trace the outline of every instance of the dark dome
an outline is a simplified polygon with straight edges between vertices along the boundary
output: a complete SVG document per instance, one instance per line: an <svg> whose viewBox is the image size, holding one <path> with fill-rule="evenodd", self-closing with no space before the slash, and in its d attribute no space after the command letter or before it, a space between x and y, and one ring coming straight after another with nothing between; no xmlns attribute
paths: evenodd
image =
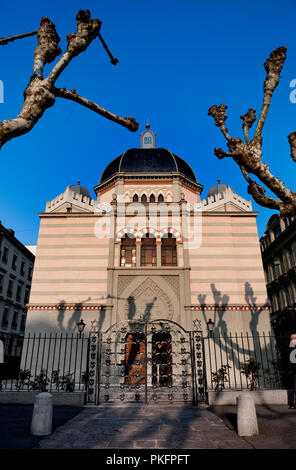
<svg viewBox="0 0 296 470"><path fill-rule="evenodd" d="M222 193L226 188L230 188L230 186L225 184L220 184L219 182L219 184L212 186L209 190L207 196L208 197L217 195L218 193Z"/></svg>
<svg viewBox="0 0 296 470"><path fill-rule="evenodd" d="M196 183L196 178L194 173L190 166L181 158L173 154L168 150L164 148L133 148L128 150L123 154L112 161L110 163L103 171L100 183L102 183L114 175L114 174L119 172L124 173L174 173L178 172L189 178Z"/></svg>
<svg viewBox="0 0 296 470"><path fill-rule="evenodd" d="M90 197L90 194L87 188L84 187L79 185L71 185L70 188L73 192L80 194L87 197Z"/></svg>

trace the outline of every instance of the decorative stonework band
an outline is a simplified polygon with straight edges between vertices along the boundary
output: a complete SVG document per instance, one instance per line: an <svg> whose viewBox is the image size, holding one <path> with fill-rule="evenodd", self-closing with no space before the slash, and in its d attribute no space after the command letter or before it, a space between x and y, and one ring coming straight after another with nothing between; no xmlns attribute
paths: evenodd
<svg viewBox="0 0 296 470"><path fill-rule="evenodd" d="M191 309L193 311L213 311L217 310L234 311L239 311L243 310L248 311L261 311L265 310L268 311L269 307L265 305L257 306L245 306L247 305L239 306L225 306L214 305L210 306L192 306Z"/></svg>
<svg viewBox="0 0 296 470"><path fill-rule="evenodd" d="M105 309L105 305L99 304L101 305L82 305L78 303L76 304L69 304L65 305L61 304L56 305L52 305L30 304L26 305L27 310L103 310Z"/></svg>

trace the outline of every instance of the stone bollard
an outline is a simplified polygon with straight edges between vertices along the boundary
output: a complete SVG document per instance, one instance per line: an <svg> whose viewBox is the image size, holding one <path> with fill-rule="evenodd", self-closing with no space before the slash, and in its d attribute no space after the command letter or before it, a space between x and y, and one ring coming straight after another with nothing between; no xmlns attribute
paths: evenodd
<svg viewBox="0 0 296 470"><path fill-rule="evenodd" d="M53 396L47 392L43 392L36 395L34 405L31 427L31 434L38 436L45 436L51 434L52 430L52 424L53 402Z"/></svg>
<svg viewBox="0 0 296 470"><path fill-rule="evenodd" d="M237 398L237 420L238 436L251 436L259 434L256 412L255 404L254 399L252 396L252 392L248 393L244 393L240 394Z"/></svg>

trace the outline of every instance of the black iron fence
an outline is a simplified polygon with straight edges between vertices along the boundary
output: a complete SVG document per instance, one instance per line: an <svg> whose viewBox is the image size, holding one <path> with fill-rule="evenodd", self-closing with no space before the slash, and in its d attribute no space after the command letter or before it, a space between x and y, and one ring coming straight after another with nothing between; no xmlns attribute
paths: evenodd
<svg viewBox="0 0 296 470"><path fill-rule="evenodd" d="M197 351L196 367L193 376L200 394L207 390L275 389L293 387L294 367L289 360L289 337L275 337L270 334L227 334L215 335L202 339ZM23 340L22 356L19 368L13 375L8 373L0 363L0 390L23 391L50 391L65 392L86 391L89 398L94 394L99 380L97 376L101 366L98 362L102 361L101 354L97 356L91 348L98 347L99 352L101 348L98 334L95 341L98 346L92 344L94 338L77 334L68 335L58 334L30 334Z"/></svg>
<svg viewBox="0 0 296 470"><path fill-rule="evenodd" d="M1 371L1 364L0 367L0 385L2 390L21 391L30 391L34 390L45 391L82 391L87 388L88 378L88 362L89 338L75 334L70 335L54 334L40 334L29 335L24 338L21 359L19 369L13 376L5 370Z"/></svg>
<svg viewBox="0 0 296 470"><path fill-rule="evenodd" d="M260 389L271 389L288 388L292 383L292 378L294 373L293 368L289 361L289 337L276 337L266 333L258 334L229 334L220 335L214 334L210 337L204 339L204 357L205 355L207 389L219 391L223 390L232 389L236 390L247 389L253 390Z"/></svg>

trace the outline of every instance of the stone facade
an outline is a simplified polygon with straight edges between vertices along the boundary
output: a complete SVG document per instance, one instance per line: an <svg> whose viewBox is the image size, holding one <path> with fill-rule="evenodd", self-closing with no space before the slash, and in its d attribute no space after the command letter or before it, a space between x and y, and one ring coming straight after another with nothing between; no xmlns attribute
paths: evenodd
<svg viewBox="0 0 296 470"><path fill-rule="evenodd" d="M167 172L163 164L160 171L147 171L147 163L152 156L148 152L143 171L133 171L133 168L111 172L94 187L98 200L93 200L75 185L75 190L69 187L59 196L46 204L46 211L40 214L40 228L38 240L32 290L29 303L27 332L76 333L76 322L82 317L86 324L85 332L89 331L91 321L97 320L102 331L120 321L130 319L170 319L188 330L193 330L195 320L200 320L202 329L206 332L209 317L215 322L215 332L226 333L230 331L253 332L269 331L269 313L264 275L257 232L256 217L250 202L235 194L231 187L223 185L205 199L199 199L203 187L196 179L188 164L164 149L159 149L176 164L176 170ZM167 233L174 241L176 262L167 266L163 261L163 239ZM143 240L147 236L155 239L151 265L143 265ZM132 261L127 265L122 249L123 239L127 234L136 241L132 250ZM141 136L141 150L145 152L156 151L155 138L149 141L144 132ZM199 243L190 243L187 232L195 232Z"/></svg>

